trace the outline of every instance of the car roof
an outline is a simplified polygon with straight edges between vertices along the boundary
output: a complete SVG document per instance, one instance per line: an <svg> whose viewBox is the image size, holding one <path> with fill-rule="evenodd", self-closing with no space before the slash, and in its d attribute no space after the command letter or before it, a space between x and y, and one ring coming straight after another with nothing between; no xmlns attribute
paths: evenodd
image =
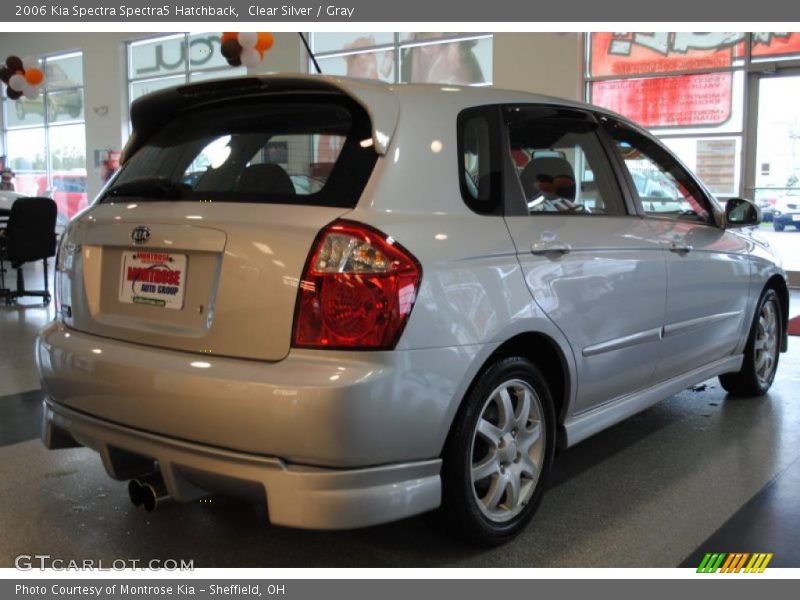
<svg viewBox="0 0 800 600"><path fill-rule="evenodd" d="M123 154L123 163L147 137L173 114L192 104L226 96L266 94L272 92L298 91L309 92L338 91L357 101L368 113L372 122L374 147L379 154L386 154L401 114L408 111L427 111L433 102L440 106L446 102L456 114L466 108L484 105L503 104L539 104L587 110L614 118L635 127L634 123L605 109L584 103L551 96L484 86L471 86L444 84L392 84L374 80L311 74L275 74L268 75L233 77L174 87L152 93L136 100L131 107L133 134Z"/></svg>
<svg viewBox="0 0 800 600"><path fill-rule="evenodd" d="M293 75L294 78L327 82L352 96L361 103L368 112L379 130L393 132L399 113L408 110L428 110L431 102L451 104L455 114L466 108L485 105L506 104L537 104L570 108L589 111L621 121L641 131L639 126L625 117L601 107L578 101L543 94L485 86L477 86L443 83L412 83L394 84L371 79L364 79L311 74L311 75ZM387 109L381 114L377 114L377 109L381 106L390 106L396 102L396 108L391 111ZM385 145L375 138L376 147L380 153L385 153ZM269 82L270 76L261 78Z"/></svg>

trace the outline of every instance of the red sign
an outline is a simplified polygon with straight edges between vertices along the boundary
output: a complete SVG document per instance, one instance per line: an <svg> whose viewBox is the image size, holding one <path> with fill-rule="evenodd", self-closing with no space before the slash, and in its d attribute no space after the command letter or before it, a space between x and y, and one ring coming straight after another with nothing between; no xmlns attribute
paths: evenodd
<svg viewBox="0 0 800 600"><path fill-rule="evenodd" d="M751 53L753 57L779 57L800 54L800 33L796 32L786 32L782 33L770 32L753 32L752 50Z"/></svg>
<svg viewBox="0 0 800 600"><path fill-rule="evenodd" d="M598 32L591 34L591 67L590 72L593 77L606 76L663 73L678 71L730 67L734 57L742 56L744 34L733 32L699 33L683 32L664 32L642 33Z"/></svg>
<svg viewBox="0 0 800 600"><path fill-rule="evenodd" d="M653 78L600 81L592 83L592 103L622 114L646 127L709 126L721 125L730 118L732 105L732 73L712 73Z"/></svg>
<svg viewBox="0 0 800 600"><path fill-rule="evenodd" d="M734 60L744 57L745 32L638 32L597 32L591 34L591 56L590 73L592 77L619 76L720 68L732 66ZM774 57L800 54L800 32L752 32L752 57Z"/></svg>
<svg viewBox="0 0 800 600"><path fill-rule="evenodd" d="M591 34L591 48L590 73L592 77L619 77L624 79L592 82L592 102L623 114L648 127L719 126L731 118L733 89L732 73L690 74L649 78L627 79L634 76L701 70L725 69L743 61L745 32L654 32L642 33L620 32L598 32ZM773 57L800 56L800 33L782 32L753 32L752 37L752 57Z"/></svg>

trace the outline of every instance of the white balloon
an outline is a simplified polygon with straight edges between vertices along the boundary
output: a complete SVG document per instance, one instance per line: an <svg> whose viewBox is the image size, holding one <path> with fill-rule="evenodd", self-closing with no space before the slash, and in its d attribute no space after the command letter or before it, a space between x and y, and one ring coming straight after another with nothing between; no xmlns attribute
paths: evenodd
<svg viewBox="0 0 800 600"><path fill-rule="evenodd" d="M242 32L238 34L238 41L243 49L247 49L254 48L258 41L258 36L257 32Z"/></svg>
<svg viewBox="0 0 800 600"><path fill-rule="evenodd" d="M27 99L34 100L38 98L40 93L40 86L32 86L28 85L24 91L24 95Z"/></svg>
<svg viewBox="0 0 800 600"><path fill-rule="evenodd" d="M254 67L258 65L261 61L261 56L258 51L253 48L248 49L244 49L241 54L240 59L243 66L250 67Z"/></svg>
<svg viewBox="0 0 800 600"><path fill-rule="evenodd" d="M40 67L39 61L37 57L29 55L22 58L23 69L27 71L28 70L34 68L39 69Z"/></svg>
<svg viewBox="0 0 800 600"><path fill-rule="evenodd" d="M27 85L27 82L24 76L18 73L13 75L9 79L8 84L11 89L18 92L23 92Z"/></svg>

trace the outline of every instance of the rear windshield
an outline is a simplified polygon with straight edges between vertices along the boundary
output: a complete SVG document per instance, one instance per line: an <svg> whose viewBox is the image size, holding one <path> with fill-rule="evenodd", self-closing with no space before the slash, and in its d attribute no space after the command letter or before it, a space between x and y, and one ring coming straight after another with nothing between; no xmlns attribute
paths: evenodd
<svg viewBox="0 0 800 600"><path fill-rule="evenodd" d="M239 102L229 101L187 111L177 116L155 134L129 159L101 199L105 203L123 199L304 204L354 208L378 158L372 146L370 120L361 107L348 99L325 97L283 97L279 100L264 98Z"/></svg>

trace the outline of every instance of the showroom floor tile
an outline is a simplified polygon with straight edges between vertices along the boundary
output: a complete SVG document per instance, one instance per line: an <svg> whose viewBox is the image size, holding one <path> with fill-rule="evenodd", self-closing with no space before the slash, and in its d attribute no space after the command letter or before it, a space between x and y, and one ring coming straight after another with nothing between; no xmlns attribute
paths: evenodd
<svg viewBox="0 0 800 600"><path fill-rule="evenodd" d="M774 555L769 564L770 567L796 567L800 562L800 540L797 535L800 528L800 459L797 459L783 471L748 502L708 539L699 546L684 562L683 566L698 567L706 553L726 552L770 553Z"/></svg>
<svg viewBox="0 0 800 600"><path fill-rule="evenodd" d="M0 383L0 476L5 483L0 488L0 566L12 566L15 555L42 553L66 559L165 558L194 559L196 567L255 566L622 566L675 566L689 560L708 542L730 545L718 551L754 551L747 523L783 522L779 507L800 506L797 472L800 456L800 338L792 337L771 393L764 398L728 399L715 380L685 391L559 455L550 488L534 521L518 539L503 547L487 551L468 548L447 539L426 516L366 530L332 533L289 530L268 525L261 507L221 498L185 505L168 505L152 514L140 512L129 503L125 484L108 479L96 454L86 448L47 452L36 438L40 401L30 353L36 329L49 318L44 308L0 309L0 367L9 379ZM776 556L774 564L786 564L792 545L782 543L783 560ZM800 295L793 294L794 314L800 313ZM791 566L800 567L800 558L795 555Z"/></svg>

